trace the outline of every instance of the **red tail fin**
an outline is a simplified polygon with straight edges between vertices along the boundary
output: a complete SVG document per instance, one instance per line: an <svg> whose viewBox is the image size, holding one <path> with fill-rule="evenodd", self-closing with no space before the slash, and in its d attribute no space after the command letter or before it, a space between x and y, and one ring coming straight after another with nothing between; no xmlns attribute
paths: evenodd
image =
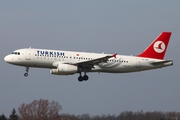
<svg viewBox="0 0 180 120"><path fill-rule="evenodd" d="M147 48L140 54L137 56L142 57L152 58L159 59L163 59L166 52L166 48L167 49L171 34L171 32L162 32Z"/></svg>

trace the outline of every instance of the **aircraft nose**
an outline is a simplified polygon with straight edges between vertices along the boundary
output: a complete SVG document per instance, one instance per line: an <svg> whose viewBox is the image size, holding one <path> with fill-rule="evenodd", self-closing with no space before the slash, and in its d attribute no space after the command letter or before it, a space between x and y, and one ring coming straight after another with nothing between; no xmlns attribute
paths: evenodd
<svg viewBox="0 0 180 120"><path fill-rule="evenodd" d="M6 62L10 62L10 58L8 54L7 56L4 57L4 61Z"/></svg>

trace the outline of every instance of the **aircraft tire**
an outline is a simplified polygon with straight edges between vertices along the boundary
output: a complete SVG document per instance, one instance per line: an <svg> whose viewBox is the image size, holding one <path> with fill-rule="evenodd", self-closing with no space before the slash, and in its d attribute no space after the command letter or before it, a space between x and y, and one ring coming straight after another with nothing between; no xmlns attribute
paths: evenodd
<svg viewBox="0 0 180 120"><path fill-rule="evenodd" d="M27 77L28 75L28 73L24 73L24 76Z"/></svg>
<svg viewBox="0 0 180 120"><path fill-rule="evenodd" d="M82 82L83 81L83 77L81 76L79 76L78 79L79 82Z"/></svg>
<svg viewBox="0 0 180 120"><path fill-rule="evenodd" d="M90 78L86 75L84 75L83 78L84 81L86 81Z"/></svg>

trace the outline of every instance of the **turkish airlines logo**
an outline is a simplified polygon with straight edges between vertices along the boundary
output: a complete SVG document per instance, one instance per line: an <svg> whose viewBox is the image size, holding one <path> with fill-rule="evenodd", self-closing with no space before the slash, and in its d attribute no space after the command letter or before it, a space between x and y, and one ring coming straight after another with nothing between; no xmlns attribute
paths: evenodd
<svg viewBox="0 0 180 120"><path fill-rule="evenodd" d="M158 41L154 43L154 49L157 53L161 53L164 52L164 51L166 47L164 43L165 42L159 41Z"/></svg>

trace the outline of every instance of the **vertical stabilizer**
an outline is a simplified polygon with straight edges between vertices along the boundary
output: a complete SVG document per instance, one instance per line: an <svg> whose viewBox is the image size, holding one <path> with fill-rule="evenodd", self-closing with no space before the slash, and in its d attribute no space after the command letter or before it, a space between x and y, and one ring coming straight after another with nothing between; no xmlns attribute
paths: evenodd
<svg viewBox="0 0 180 120"><path fill-rule="evenodd" d="M171 34L171 32L162 32L147 48L140 54L137 56L142 57L152 58L159 59L164 59L165 54L167 49Z"/></svg>

